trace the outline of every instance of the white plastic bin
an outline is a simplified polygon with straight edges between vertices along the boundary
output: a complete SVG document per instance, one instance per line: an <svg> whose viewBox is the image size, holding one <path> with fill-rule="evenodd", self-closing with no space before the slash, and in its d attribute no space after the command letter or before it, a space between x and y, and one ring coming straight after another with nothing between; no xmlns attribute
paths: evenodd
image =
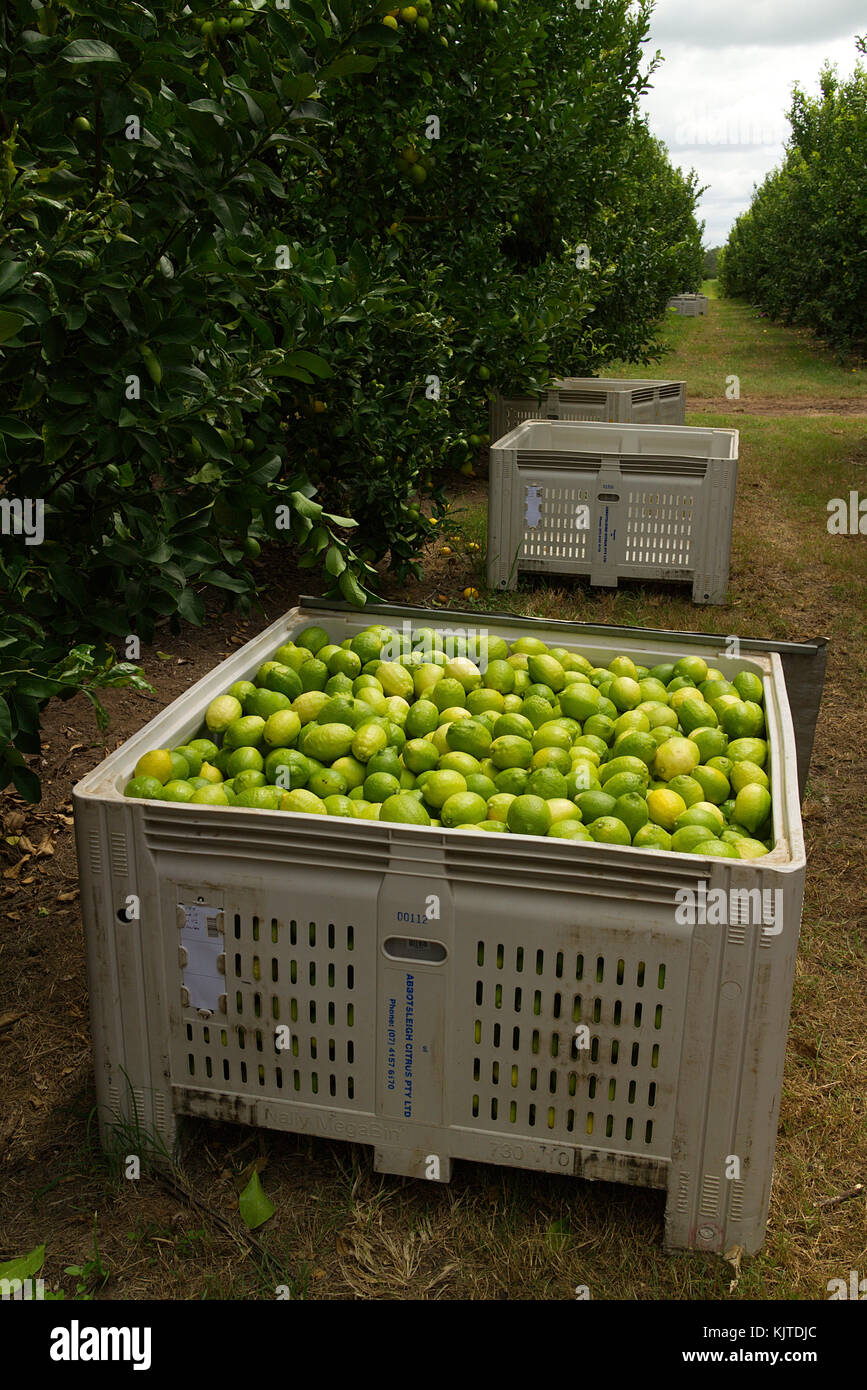
<svg viewBox="0 0 867 1390"><path fill-rule="evenodd" d="M735 1243L754 1253L764 1238L805 870L794 737L779 654L731 658L710 642L648 632L586 633L577 625L485 616L485 629L511 640L527 633L582 651L599 665L624 651L648 666L698 652L730 677L746 668L761 674L767 715L775 849L760 861L735 861L514 835L509 837L276 812L129 800L121 792L141 753L194 737L210 699L254 672L285 638L317 622L338 642L378 620L400 626L402 609L356 611L312 604L285 615L186 692L74 787L74 799L99 1117L105 1143L113 1126L134 1116L141 1134L172 1146L179 1116L193 1115L371 1144L378 1171L448 1182L456 1158L665 1189L667 1247L721 1252ZM411 624L444 629L443 614L411 611ZM725 905L722 922L705 910L718 893Z"/></svg>
<svg viewBox="0 0 867 1390"><path fill-rule="evenodd" d="M593 586L616 587L621 579L691 581L696 603L723 603L727 592L739 438L737 431L696 427L618 425L536 420L525 422L492 444L490 455L487 556L487 578L490 589L513 589L521 572L585 575Z"/></svg>
<svg viewBox="0 0 867 1390"><path fill-rule="evenodd" d="M525 420L543 418L609 422L683 425L685 421L685 381L602 378L565 378L555 383L553 387L539 396L510 399L499 397L491 404L489 437L495 441Z"/></svg>

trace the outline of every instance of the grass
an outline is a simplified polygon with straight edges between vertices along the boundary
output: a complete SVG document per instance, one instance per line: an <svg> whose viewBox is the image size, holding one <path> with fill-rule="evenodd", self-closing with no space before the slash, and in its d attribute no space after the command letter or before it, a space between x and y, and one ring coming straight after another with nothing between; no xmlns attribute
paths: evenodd
<svg viewBox="0 0 867 1390"><path fill-rule="evenodd" d="M705 282L703 290L712 300L707 317L689 318L670 313L664 335L669 352L655 363L651 373L646 364L612 364L609 375L629 378L649 375L687 381L687 399L719 400L724 409L727 378L737 376L740 382L740 403L749 409L750 402L759 400L784 404L806 404L816 399L864 403L867 398L867 366L843 365L806 330L796 330L772 323L749 304L716 297L716 282Z"/></svg>

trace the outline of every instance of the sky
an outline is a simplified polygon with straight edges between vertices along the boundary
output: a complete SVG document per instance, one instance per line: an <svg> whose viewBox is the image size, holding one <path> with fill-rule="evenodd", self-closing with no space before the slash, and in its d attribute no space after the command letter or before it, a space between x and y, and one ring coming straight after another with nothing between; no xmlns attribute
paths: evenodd
<svg viewBox="0 0 867 1390"><path fill-rule="evenodd" d="M795 81L810 94L818 92L818 77L825 60L836 63L841 76L851 75L858 57L853 37L867 32L866 0L701 0L656 0L646 52L661 50L665 59L651 78L652 88L641 102L653 133L666 142L673 162L684 169L696 168L700 184L709 186L700 203L699 218L705 220L704 244L708 247L724 244L733 221L750 203L754 185L781 163L790 129L785 118Z"/></svg>

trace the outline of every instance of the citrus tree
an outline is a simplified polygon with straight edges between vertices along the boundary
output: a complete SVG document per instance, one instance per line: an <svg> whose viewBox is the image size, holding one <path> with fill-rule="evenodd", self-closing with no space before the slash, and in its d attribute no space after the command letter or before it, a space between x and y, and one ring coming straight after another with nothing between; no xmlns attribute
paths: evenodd
<svg viewBox="0 0 867 1390"><path fill-rule="evenodd" d="M7 616L24 604L47 670L83 644L153 635L157 622L202 622L208 592L247 607L256 589L250 565L263 538L290 543L302 564L319 570L328 593L362 604L377 581L373 563L385 558L400 576L415 567L430 525L419 503L429 495L436 511L452 469L469 460L493 391L542 385L555 374L596 371L615 356L636 360L655 345L660 309L683 271L671 246L690 239L681 224L690 196L635 118L652 67L645 50L650 0L603 0L553 9L541 0L424 0L400 10L348 0L167 0L157 5L130 0L10 0L0 17L0 390L8 407L0 420L0 475L9 499L39 499L45 514L41 544L3 534L0 577Z"/></svg>
<svg viewBox="0 0 867 1390"><path fill-rule="evenodd" d="M788 116L792 131L784 162L755 192L750 208L736 221L720 261L720 285L725 294L747 298L776 319L813 328L841 351L865 349L866 341L864 306L867 301L867 72L859 64L850 80L842 81L831 66L822 70L819 96L812 97L796 86Z"/></svg>

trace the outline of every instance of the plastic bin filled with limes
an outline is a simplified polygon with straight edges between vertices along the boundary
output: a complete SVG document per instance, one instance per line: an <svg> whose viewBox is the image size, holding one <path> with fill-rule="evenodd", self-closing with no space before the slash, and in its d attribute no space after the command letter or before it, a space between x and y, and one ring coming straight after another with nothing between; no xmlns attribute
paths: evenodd
<svg viewBox="0 0 867 1390"><path fill-rule="evenodd" d="M742 671L731 680L696 655L648 668L621 654L600 668L578 652L525 635L510 643L493 635L463 638L425 627L404 635L376 623L337 645L321 626L309 626L284 644L247 680L238 681L205 708L200 735L181 747L152 749L141 756L125 789L126 797L370 820L459 831L527 835L735 859L760 858L774 849L763 682L754 672Z"/></svg>

